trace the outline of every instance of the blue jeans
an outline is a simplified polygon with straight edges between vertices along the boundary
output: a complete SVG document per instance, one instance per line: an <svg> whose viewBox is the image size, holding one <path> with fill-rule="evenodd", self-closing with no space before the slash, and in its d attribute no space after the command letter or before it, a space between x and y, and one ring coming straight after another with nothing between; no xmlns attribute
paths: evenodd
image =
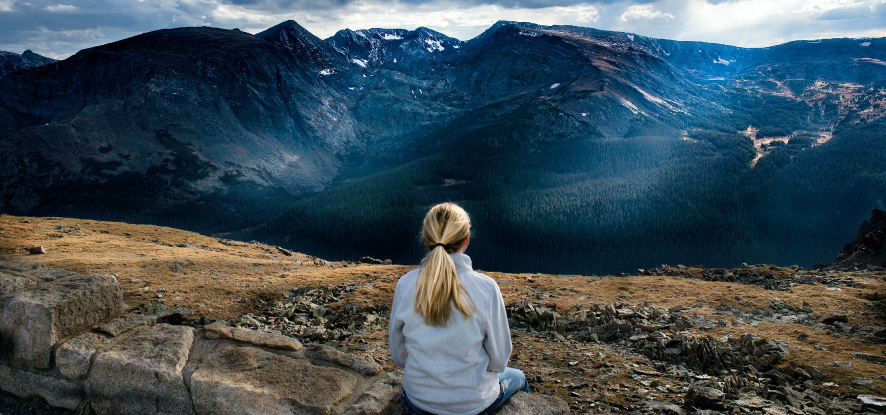
<svg viewBox="0 0 886 415"><path fill-rule="evenodd" d="M497 399L478 415L486 415L491 413L497 409L509 398L519 390L529 393L529 385L523 372L518 369L507 367L504 371L498 374L500 387L500 392ZM414 406L409 400L405 392L399 397L406 415L434 415Z"/></svg>

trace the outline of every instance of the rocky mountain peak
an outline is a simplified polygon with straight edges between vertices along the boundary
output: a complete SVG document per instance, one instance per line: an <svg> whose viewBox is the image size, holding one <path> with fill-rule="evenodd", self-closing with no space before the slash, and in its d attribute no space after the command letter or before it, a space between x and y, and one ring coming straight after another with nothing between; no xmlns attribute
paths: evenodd
<svg viewBox="0 0 886 415"><path fill-rule="evenodd" d="M39 55L30 50L26 50L20 55L13 52L0 51L0 78L17 71L34 67L42 66L57 62L57 60Z"/></svg>
<svg viewBox="0 0 886 415"><path fill-rule="evenodd" d="M343 68L345 64L340 53L333 48L326 42L311 33L293 20L288 20L257 34L256 37L264 39L275 45L285 49L295 55L297 59L307 60L311 64L330 72L337 68Z"/></svg>

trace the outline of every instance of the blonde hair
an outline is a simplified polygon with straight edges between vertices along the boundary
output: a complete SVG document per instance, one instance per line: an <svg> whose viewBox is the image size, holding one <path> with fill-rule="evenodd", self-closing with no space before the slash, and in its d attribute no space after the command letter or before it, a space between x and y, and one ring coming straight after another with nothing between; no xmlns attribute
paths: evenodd
<svg viewBox="0 0 886 415"><path fill-rule="evenodd" d="M452 203L443 203L432 207L425 217L422 229L422 242L430 251L427 258L423 260L414 301L414 310L422 316L427 324L434 326L446 326L451 314L450 303L466 318L471 315L473 306L469 307L464 297L471 298L461 289L453 260L448 254L459 250L470 235L470 218L462 208Z"/></svg>

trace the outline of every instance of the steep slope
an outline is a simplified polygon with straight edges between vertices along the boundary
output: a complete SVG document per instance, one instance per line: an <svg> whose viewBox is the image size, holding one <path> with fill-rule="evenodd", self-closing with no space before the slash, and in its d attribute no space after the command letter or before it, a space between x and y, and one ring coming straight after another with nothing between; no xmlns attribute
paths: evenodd
<svg viewBox="0 0 886 415"><path fill-rule="evenodd" d="M82 204L84 200L70 201L60 192L73 186L88 189L109 184L106 191L148 200L145 210L163 208L156 203L174 204L242 182L299 192L322 187L337 173L337 155L353 149L355 137L339 95L319 78L314 61L291 58L290 50L244 32L207 28L184 28L158 31L87 50L53 66L14 74L0 81L0 112L3 116L2 171L3 190L0 203L8 209L25 211L49 205ZM169 200L156 202L154 192L169 193Z"/></svg>
<svg viewBox="0 0 886 415"><path fill-rule="evenodd" d="M174 225L204 232L239 232L242 238L269 241L337 259L368 254L400 260L421 254L411 244L415 223L429 204L451 199L465 204L477 219L477 249L499 269L536 269L551 272L613 272L678 262L730 267L744 261L810 264L831 256L872 208L883 207L886 97L883 39L836 39L752 49L700 42L682 42L576 27L500 21L475 39L463 42L425 28L344 30L323 41L290 20L256 35L211 28L188 28L159 31L87 50L54 65L18 72L0 80L0 207L3 211L77 215Z"/></svg>

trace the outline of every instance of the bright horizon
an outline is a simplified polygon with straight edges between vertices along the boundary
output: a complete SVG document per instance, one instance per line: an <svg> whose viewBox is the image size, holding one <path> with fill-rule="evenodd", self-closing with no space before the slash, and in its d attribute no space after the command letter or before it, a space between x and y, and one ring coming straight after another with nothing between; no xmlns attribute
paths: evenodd
<svg viewBox="0 0 886 415"><path fill-rule="evenodd" d="M36 53L58 59L70 56L82 49L112 42L157 29L192 26L208 26L231 29L236 28L254 34L287 20L294 20L320 38L327 38L342 29L394 28L411 30L423 26L461 40L470 40L500 20L530 22L545 25L570 25L625 32L665 39L719 43L745 47L766 47L791 41L846 37L854 38L886 37L886 0L660 0L646 1L624 0L581 1L571 0L333 0L322 5L303 0L111 0L93 3L83 0L0 0L0 50L19 53L29 48Z"/></svg>

